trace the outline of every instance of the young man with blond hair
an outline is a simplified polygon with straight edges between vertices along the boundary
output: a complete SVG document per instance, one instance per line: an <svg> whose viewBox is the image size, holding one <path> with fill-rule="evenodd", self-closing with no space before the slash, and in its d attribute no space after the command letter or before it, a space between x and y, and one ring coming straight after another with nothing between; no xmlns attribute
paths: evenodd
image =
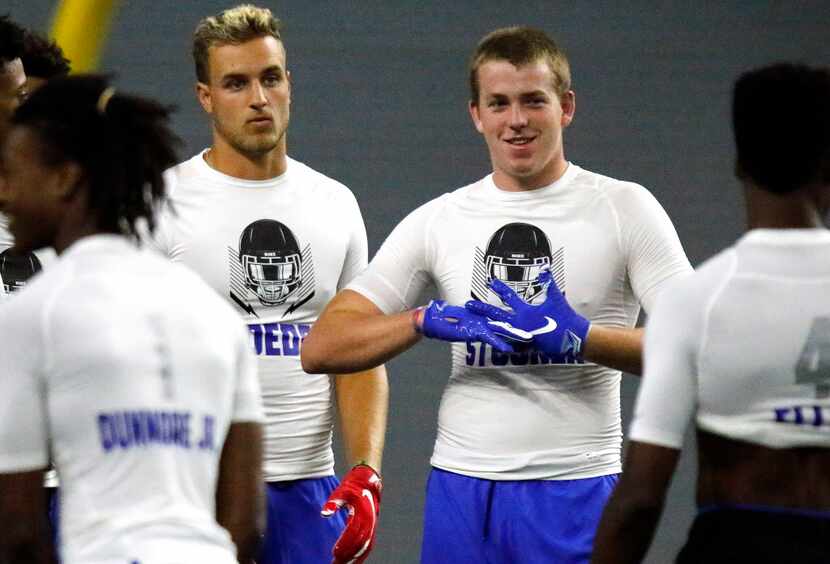
<svg viewBox="0 0 830 564"><path fill-rule="evenodd" d="M691 270L670 220L645 188L590 172L564 159L563 133L574 117L575 102L566 55L544 32L523 26L494 30L481 41L471 61L469 112L488 148L494 173L419 207L395 228L365 271L330 303L303 348L303 364L311 372L359 370L388 360L426 336L453 341L452 373L442 399L426 500L422 563L588 562L599 516L620 472L621 429L619 394L621 371L640 372L641 331L634 328L641 306L648 310L666 282ZM414 301L428 281L435 282L442 299L420 309ZM509 312L494 307L503 300L513 308ZM529 343L503 340L512 333ZM467 309L446 304L460 304L473 297ZM559 290L566 290L572 309Z"/></svg>
<svg viewBox="0 0 830 564"><path fill-rule="evenodd" d="M260 564L331 562L333 546L335 562L363 561L371 551L380 501L380 469L388 401L385 368L366 367L362 373L336 376L305 374L299 361L303 340L328 301L363 269L368 260L365 228L357 202L348 188L288 156L286 141L291 99L291 83L278 19L268 10L245 4L200 21L193 36L197 99L212 121L213 145L167 172L173 208L161 223L156 243L174 260L190 265L218 292L226 297L248 324L252 347L257 354L265 414L265 476L268 486L268 528ZM335 475L332 448L333 406L336 397L350 470L339 485Z"/></svg>

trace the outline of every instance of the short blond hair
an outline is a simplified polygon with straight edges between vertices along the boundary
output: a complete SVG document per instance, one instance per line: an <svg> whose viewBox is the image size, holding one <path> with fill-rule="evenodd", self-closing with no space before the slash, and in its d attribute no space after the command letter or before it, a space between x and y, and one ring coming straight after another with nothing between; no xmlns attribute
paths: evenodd
<svg viewBox="0 0 830 564"><path fill-rule="evenodd" d="M549 67L553 75L553 89L560 97L571 89L571 75L568 60L563 50L546 34L542 30L521 26L513 26L495 30L483 37L470 60L469 67L469 76L471 103L478 105L480 90L478 70L481 65L492 60L506 60L516 67L543 60Z"/></svg>
<svg viewBox="0 0 830 564"><path fill-rule="evenodd" d="M280 20L274 16L270 10L249 4L243 4L232 8L228 9L215 16L209 16L200 21L194 32L193 39L193 56L197 78L199 82L207 83L209 79L209 47L220 45L237 45L259 37L270 36L282 42L280 30L282 25Z"/></svg>

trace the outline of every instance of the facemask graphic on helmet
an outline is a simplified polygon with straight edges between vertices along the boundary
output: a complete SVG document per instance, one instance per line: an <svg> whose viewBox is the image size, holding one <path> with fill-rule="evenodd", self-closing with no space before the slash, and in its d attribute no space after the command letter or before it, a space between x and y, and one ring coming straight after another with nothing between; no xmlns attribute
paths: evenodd
<svg viewBox="0 0 830 564"><path fill-rule="evenodd" d="M543 270L551 268L552 260L550 243L543 231L535 226L523 223L510 223L497 230L490 239L483 257L487 285L494 279L499 279L513 289L523 300L530 302L544 291L544 286L535 282Z"/></svg>
<svg viewBox="0 0 830 564"><path fill-rule="evenodd" d="M18 254L13 252L12 249L7 249L0 254L0 278L2 278L4 290L8 294L15 292L23 288L31 277L42 270L42 266L40 260L32 253Z"/></svg>
<svg viewBox="0 0 830 564"><path fill-rule="evenodd" d="M238 258L244 272L245 286L255 293L262 305L269 306L281 305L303 284L302 267L303 257L296 238L289 228L279 221L267 219L261 219L247 226L240 237Z"/></svg>

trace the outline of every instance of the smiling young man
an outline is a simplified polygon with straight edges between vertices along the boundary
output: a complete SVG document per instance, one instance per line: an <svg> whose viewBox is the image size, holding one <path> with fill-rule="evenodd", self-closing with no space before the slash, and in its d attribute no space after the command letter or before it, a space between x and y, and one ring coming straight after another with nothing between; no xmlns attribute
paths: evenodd
<svg viewBox="0 0 830 564"><path fill-rule="evenodd" d="M453 345L453 370L442 399L426 502L422 563L587 562L597 522L620 471L621 430L619 396L620 371L609 366L636 372L640 370L641 332L634 327L642 304L647 311L666 282L691 270L670 220L654 198L641 186L591 173L564 159L563 133L574 117L575 103L566 56L545 33L524 26L495 30L481 41L470 62L470 116L488 147L494 173L481 180L433 200L411 213L390 235L367 270L334 299L310 333L303 350L303 364L309 371L356 370L384 362L416 343L423 336L464 341ZM426 283L433 280L445 302L460 304L471 297L499 304L495 288L527 307L545 298L545 286L538 277L549 270L576 310L553 320L569 332L570 348L550 354L537 348L513 353L499 352L505 345L482 328L488 320L435 301L426 308L411 308ZM548 334L553 321L531 333Z"/></svg>
<svg viewBox="0 0 830 564"><path fill-rule="evenodd" d="M291 84L278 20L268 10L245 4L200 21L194 34L193 51L197 77L196 92L200 103L212 121L213 145L167 173L173 207L162 219L156 242L173 260L189 265L233 305L249 326L251 345L257 355L265 415L265 476L268 486L268 523L264 552L258 563L331 562L334 546L336 561L363 560L371 550L380 499L380 467L389 397L384 367L346 376L310 375L301 370L300 353L303 339L328 301L366 265L368 256L365 228L356 199L346 187L286 155L286 141L291 99ZM332 448L333 404L336 397L350 469L339 486L335 476ZM355 510L344 533L347 512L344 505Z"/></svg>

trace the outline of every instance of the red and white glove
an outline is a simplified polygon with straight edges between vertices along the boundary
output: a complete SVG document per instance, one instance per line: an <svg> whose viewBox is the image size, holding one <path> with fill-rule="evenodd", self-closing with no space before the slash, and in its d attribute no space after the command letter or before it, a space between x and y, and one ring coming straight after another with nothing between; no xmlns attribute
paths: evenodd
<svg viewBox="0 0 830 564"><path fill-rule="evenodd" d="M340 485L334 490L321 511L321 515L329 517L345 506L349 515L345 529L333 547L333 564L360 564L364 562L373 548L381 498L382 483L380 475L367 465L359 464L351 469L344 477Z"/></svg>

